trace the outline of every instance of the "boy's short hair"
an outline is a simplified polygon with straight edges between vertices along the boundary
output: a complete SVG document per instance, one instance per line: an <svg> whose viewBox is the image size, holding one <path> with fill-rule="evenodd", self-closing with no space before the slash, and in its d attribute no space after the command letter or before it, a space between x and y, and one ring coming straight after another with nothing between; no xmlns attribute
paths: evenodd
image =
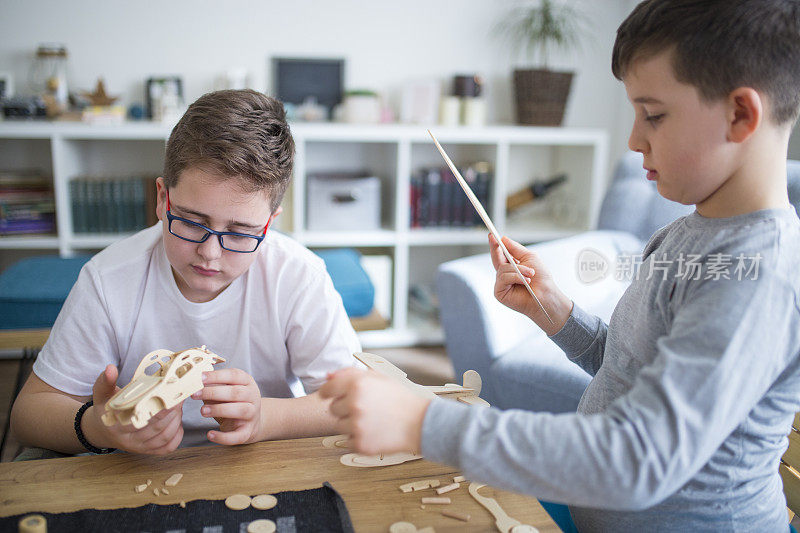
<svg viewBox="0 0 800 533"><path fill-rule="evenodd" d="M167 143L163 178L168 188L177 185L181 172L192 167L204 168L230 178L238 177L244 189L252 192L266 190L270 193L272 211L279 206L291 178L295 147L282 103L275 99L253 90L222 90L205 94L188 107L187 111L173 129Z"/></svg>
<svg viewBox="0 0 800 533"><path fill-rule="evenodd" d="M766 94L771 103L770 116L779 125L793 122L797 117L800 106L800 0L645 0L639 4L619 27L612 55L612 71L615 77L622 80L630 66L639 59L650 57L674 48L673 67L676 80L696 86L705 100L722 99L739 87L750 87Z"/></svg>

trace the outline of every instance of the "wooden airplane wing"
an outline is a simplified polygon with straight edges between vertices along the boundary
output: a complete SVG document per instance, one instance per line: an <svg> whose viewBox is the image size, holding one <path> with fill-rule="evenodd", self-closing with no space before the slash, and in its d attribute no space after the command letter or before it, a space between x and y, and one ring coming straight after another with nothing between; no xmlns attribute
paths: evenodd
<svg viewBox="0 0 800 533"><path fill-rule="evenodd" d="M357 352L352 355L369 368L397 381L418 395L428 398L436 398L435 394L424 387L413 382L407 378L407 374L384 358L374 354L362 352Z"/></svg>

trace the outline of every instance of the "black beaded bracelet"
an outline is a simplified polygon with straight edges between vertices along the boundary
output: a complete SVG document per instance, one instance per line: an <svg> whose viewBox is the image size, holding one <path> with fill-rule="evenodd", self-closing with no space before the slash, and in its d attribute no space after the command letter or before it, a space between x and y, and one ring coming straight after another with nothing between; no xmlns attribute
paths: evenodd
<svg viewBox="0 0 800 533"><path fill-rule="evenodd" d="M93 400L89 400L80 407L75 416L74 426L77 437L80 443L90 452L97 454L107 454L116 451L116 448L98 448L89 443L85 437L81 428L81 422L83 415L87 409L93 405Z"/></svg>

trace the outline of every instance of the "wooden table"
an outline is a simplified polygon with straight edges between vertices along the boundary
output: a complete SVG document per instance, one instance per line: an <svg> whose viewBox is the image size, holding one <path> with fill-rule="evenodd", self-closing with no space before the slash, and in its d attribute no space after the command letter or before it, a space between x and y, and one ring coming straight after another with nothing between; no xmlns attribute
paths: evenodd
<svg viewBox="0 0 800 533"><path fill-rule="evenodd" d="M444 486L460 473L452 468L421 460L389 467L371 468L346 467L338 461L344 450L324 448L320 437L294 440L265 442L235 447L210 446L180 449L165 457L140 456L121 453L101 456L76 457L0 464L0 517L36 511L67 512L87 508L107 509L138 506L150 503L172 504L197 499L223 499L234 493L254 494L318 488L327 480L343 496L356 532L386 532L395 521L410 521L418 527L434 526L437 532L458 531L496 531L493 517L468 494L468 482L446 495L452 498L452 505L427 505L424 510L420 508L420 497L436 495L433 489L403 494L398 488L402 483L436 477ZM511 517L536 527L543 533L560 531L536 499L488 487L481 489L481 495L494 497ZM184 478L166 495L155 496L151 488L138 495L133 488L151 478L154 486L162 486L165 479L175 473L184 473ZM439 514L444 508L471 515L470 521L465 523Z"/></svg>

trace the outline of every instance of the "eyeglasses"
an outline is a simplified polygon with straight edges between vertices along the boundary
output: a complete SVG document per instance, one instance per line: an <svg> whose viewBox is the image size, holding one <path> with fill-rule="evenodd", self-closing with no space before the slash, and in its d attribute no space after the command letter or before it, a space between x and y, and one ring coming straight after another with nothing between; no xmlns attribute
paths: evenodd
<svg viewBox="0 0 800 533"><path fill-rule="evenodd" d="M169 191L166 191L168 228L170 233L178 238L195 243L204 243L212 234L218 237L220 246L226 250L239 253L250 253L256 250L264 238L273 217L268 220L261 236L232 232L219 232L211 229L206 226L172 214L170 210Z"/></svg>

